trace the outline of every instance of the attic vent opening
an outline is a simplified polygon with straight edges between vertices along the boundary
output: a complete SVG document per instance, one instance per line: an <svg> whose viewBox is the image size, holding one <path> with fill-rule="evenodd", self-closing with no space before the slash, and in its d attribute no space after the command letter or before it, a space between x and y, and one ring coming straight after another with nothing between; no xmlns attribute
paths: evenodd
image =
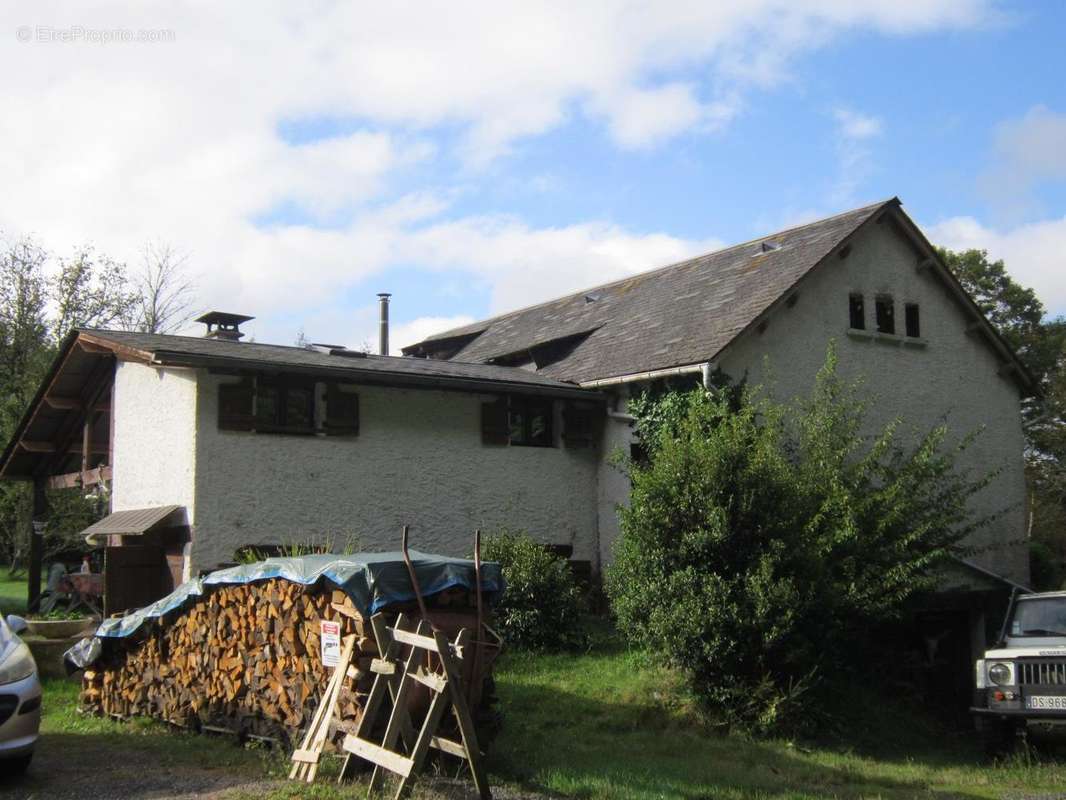
<svg viewBox="0 0 1066 800"><path fill-rule="evenodd" d="M781 249L781 244L772 240L768 240L761 242L759 252L761 254L773 252Z"/></svg>
<svg viewBox="0 0 1066 800"><path fill-rule="evenodd" d="M599 300L603 297L603 292L591 292L584 295L584 300L586 304L590 304Z"/></svg>

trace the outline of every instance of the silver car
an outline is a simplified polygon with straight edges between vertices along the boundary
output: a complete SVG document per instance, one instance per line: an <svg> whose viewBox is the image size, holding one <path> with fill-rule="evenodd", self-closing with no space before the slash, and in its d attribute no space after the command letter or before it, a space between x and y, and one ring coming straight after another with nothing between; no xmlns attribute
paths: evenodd
<svg viewBox="0 0 1066 800"><path fill-rule="evenodd" d="M10 614L6 620L0 617L0 775L24 772L29 765L38 736L41 714L42 690L35 662L29 649L17 635L27 629L26 621L19 617Z"/></svg>

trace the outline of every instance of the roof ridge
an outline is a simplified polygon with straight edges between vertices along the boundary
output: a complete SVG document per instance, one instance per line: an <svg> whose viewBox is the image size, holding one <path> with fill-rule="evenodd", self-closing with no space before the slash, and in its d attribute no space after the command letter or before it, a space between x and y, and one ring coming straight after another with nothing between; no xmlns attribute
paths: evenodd
<svg viewBox="0 0 1066 800"><path fill-rule="evenodd" d="M580 295L606 289L639 277L646 277L677 268L698 260L747 246L759 241L804 229L850 215L900 202L897 195L885 200L861 206L799 225L797 225L664 265L655 267L604 283L578 290L543 301L499 314L462 326L452 328L424 338L422 342L432 341L447 338L446 334L457 336L463 335L452 331L465 331L469 334L475 332L479 327L483 331L500 320L546 306ZM407 347L413 347L421 342L417 342Z"/></svg>

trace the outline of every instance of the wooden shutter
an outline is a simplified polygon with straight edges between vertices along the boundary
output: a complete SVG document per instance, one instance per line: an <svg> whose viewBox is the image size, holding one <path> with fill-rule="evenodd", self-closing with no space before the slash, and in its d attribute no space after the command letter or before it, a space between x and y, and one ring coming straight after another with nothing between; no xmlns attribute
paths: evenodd
<svg viewBox="0 0 1066 800"><path fill-rule="evenodd" d="M598 409L594 407L585 407L570 403L564 408L564 428L563 437L564 445L569 448L585 448L594 446L597 431Z"/></svg>
<svg viewBox="0 0 1066 800"><path fill-rule="evenodd" d="M335 384L329 384L327 388L326 418L325 429L326 435L337 436L356 436L359 432L359 398L357 394L344 392Z"/></svg>
<svg viewBox="0 0 1066 800"><path fill-rule="evenodd" d="M492 402L482 403L481 419L482 437L482 444L500 446L509 444L510 434L508 405L506 397L501 397Z"/></svg>
<svg viewBox="0 0 1066 800"><path fill-rule="evenodd" d="M249 431L253 429L253 387L249 381L236 384L220 384L219 389L219 405L218 426L220 430Z"/></svg>

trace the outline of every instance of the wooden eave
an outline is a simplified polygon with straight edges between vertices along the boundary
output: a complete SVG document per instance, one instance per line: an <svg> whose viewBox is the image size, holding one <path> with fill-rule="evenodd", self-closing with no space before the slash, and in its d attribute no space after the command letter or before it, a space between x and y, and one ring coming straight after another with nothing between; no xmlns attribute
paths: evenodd
<svg viewBox="0 0 1066 800"><path fill-rule="evenodd" d="M124 347L117 347L90 334L74 329L65 337L53 362L0 457L0 479L15 480L45 479L51 485L72 485L71 474L77 466L77 473L87 473L89 483L107 479L110 474L110 464L92 464L95 456L104 456L110 462L110 398L116 360L144 360L145 355Z"/></svg>

